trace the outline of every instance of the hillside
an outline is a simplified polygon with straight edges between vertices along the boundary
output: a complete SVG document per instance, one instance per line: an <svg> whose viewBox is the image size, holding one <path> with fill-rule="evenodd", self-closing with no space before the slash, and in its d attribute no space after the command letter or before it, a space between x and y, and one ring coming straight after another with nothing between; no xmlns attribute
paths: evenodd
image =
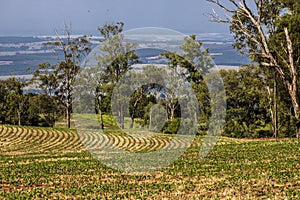
<svg viewBox="0 0 300 200"><path fill-rule="evenodd" d="M138 174L127 174L109 168L93 158L82 144L80 139L74 130L26 127L0 125L0 198L17 199L31 198L38 199L102 198L115 199L119 198L136 199L197 199L201 198L206 199L214 198L229 199L282 199L291 198L298 199L300 195L300 156L298 140L293 139L271 140L244 140L221 138L210 155L200 161L198 154L202 137L197 137L192 145L184 155L174 163L160 171ZM115 133L109 136L118 144L130 146L132 150L138 150L145 149L145 145L149 147L148 150L153 150L162 147L172 136L159 135L152 141L139 141L123 142L129 141L127 137L121 134Z"/></svg>

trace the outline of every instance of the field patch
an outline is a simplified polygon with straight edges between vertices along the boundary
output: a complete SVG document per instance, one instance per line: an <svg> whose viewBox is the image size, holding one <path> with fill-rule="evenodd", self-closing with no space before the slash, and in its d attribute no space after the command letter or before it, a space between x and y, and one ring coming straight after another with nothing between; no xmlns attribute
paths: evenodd
<svg viewBox="0 0 300 200"><path fill-rule="evenodd" d="M128 174L110 168L92 157L83 144L75 130L10 126L0 125L0 198L15 199L27 198L32 199L82 199L86 198L129 199L209 199L213 198L224 199L300 199L300 147L298 139L268 140L249 140L225 138L220 138L217 144L207 157L200 159L198 155L203 138L197 136L191 146L180 158L170 165L158 171L138 174ZM137 139L115 132L109 134L111 140L117 145L129 151L135 151L141 153L148 151L154 151L162 147L172 140L172 135L159 134L154 137ZM174 145L179 148L184 147L184 140L174 141Z"/></svg>

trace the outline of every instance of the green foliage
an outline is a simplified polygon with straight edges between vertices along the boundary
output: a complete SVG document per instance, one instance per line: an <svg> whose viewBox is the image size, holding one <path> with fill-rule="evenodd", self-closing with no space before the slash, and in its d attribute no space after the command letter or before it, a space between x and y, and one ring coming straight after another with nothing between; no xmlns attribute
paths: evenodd
<svg viewBox="0 0 300 200"><path fill-rule="evenodd" d="M273 55L278 58L279 64L280 66L285 72L289 70L289 65L292 63L286 63L287 60L289 60L289 53L287 50L286 40L286 36L283 28L287 28L292 44L293 48L293 59L294 65L299 66L300 62L299 59L300 47L300 43L299 39L300 35L300 29L299 25L300 21L300 6L299 2L287 1L281 1L280 8L283 9L287 9L284 11L282 11L281 17L279 17L274 20L274 24L276 28L270 36L269 43L270 41L270 47ZM299 77L300 74L299 69L297 72ZM299 83L298 86L299 88Z"/></svg>
<svg viewBox="0 0 300 200"><path fill-rule="evenodd" d="M207 74L209 71L213 66L212 59L209 55L209 50L207 49L203 49L201 41L197 41L195 35L192 35L188 37L185 37L184 42L184 44L180 46L180 48L183 52L182 54L178 54L174 52L166 52L161 55L169 59L169 66L174 69L175 69L179 66L187 70L182 72L182 73L186 78L189 81L197 83L203 79L203 75Z"/></svg>
<svg viewBox="0 0 300 200"><path fill-rule="evenodd" d="M56 101L59 105L63 106L65 110L66 124L67 127L70 128L70 117L72 110L72 101L74 81L80 69L80 65L84 58L90 51L89 42L89 36L84 36L76 38L71 38L71 32L69 27L65 26L64 34L65 38L64 38L57 34L57 41L47 43L47 45L52 46L59 49L63 52L63 56L57 64L51 65L47 62L39 65L39 67L34 73L34 81L51 97L53 97L53 101Z"/></svg>
<svg viewBox="0 0 300 200"><path fill-rule="evenodd" d="M289 104L293 106L291 114L295 121L296 131L295 136L300 139L300 106L299 81L300 72L299 67L300 61L299 57L300 47L299 37L300 37L299 29L300 17L300 6L299 1L291 0L256 0L248 1L229 0L231 7L217 0L207 0L229 12L232 18L222 19L215 14L213 18L220 22L230 23L230 30L233 34L235 38L235 42L234 46L243 53L250 55L253 61L257 62L264 71L266 76L270 77L268 73L275 73L280 79L281 84L284 86L282 90L288 94L290 100ZM289 112L286 110L281 110L281 112ZM276 121L275 118L273 115L273 121ZM273 100L275 103L276 96ZM270 82L266 82L268 85Z"/></svg>
<svg viewBox="0 0 300 200"><path fill-rule="evenodd" d="M180 118L175 118L171 120L168 120L165 124L163 128L163 133L168 134L176 134L178 131L180 124L181 121Z"/></svg>
<svg viewBox="0 0 300 200"><path fill-rule="evenodd" d="M0 101L0 108L1 110L0 115L0 119L1 123L19 125L44 126L53 126L55 119L57 115L54 112L56 109L51 101L47 97L46 95L41 95L29 93L25 92L24 88L29 83L23 82L14 78L7 79L9 80L0 81L1 96Z"/></svg>
<svg viewBox="0 0 300 200"><path fill-rule="evenodd" d="M225 88L227 99L227 110L226 123L224 133L224 135L232 137L271 137L272 135L271 130L262 131L270 122L269 110L268 106L268 98L266 94L266 89L263 82L263 77L258 67L252 66L241 67L238 71L232 70L228 71L222 70L220 72L224 79Z"/></svg>
<svg viewBox="0 0 300 200"><path fill-rule="evenodd" d="M102 27L98 28L99 31L104 38L105 39L107 39L115 36L122 33L123 31L124 23L122 22L118 22L115 24L106 24Z"/></svg>
<svg viewBox="0 0 300 200"><path fill-rule="evenodd" d="M132 65L138 62L138 57L134 50L137 45L129 42L124 42L124 36L122 33L124 24L123 22L119 22L115 24L107 24L100 28L99 29L100 33L104 38L100 45L101 54L95 56L98 63L97 69L101 71L100 78L99 76L97 81L96 100L96 106L99 113L110 111L111 99L113 90L120 79L124 75L130 70ZM118 122L121 128L124 128L124 112L126 105L124 105L125 100L125 96L120 93L119 91L118 95L119 95L116 99L116 103L118 107L118 113L114 113L115 116L118 116Z"/></svg>
<svg viewBox="0 0 300 200"><path fill-rule="evenodd" d="M274 84L276 79L278 91L277 97L279 137L294 137L298 124L295 109L291 109L292 98L287 88L287 81L292 82L292 77L287 75L283 81L282 76L272 76L280 69L262 67L263 62L270 61L263 56L265 50L253 40L262 42L263 38L253 21L246 16L246 11L240 8L239 12L233 14L233 20L240 20L243 24L231 23L231 30L236 38L235 47L240 50L252 54L252 59L261 65L241 67L239 71L220 71L225 83L228 107L224 135L239 138L246 137L250 138L271 137L272 120L270 112L273 100L271 95L272 91L267 92L266 88ZM44 63L39 66L34 75L36 83L45 90L45 95L36 95L24 93L23 89L27 84L15 79L10 79L6 81L0 81L0 123L27 125L52 126L58 118L64 114L68 120L72 111L74 79L78 73L80 68L79 64L90 50L88 36L72 39L70 32L66 26L65 37L57 36L57 41L47 44L63 51L64 58L56 64ZM131 66L139 61L135 52L136 44L124 42L123 28L124 22L119 22L115 24L107 24L98 29L105 40L101 42L100 48L103 54L95 55L99 66L89 68L85 82L91 74L97 74L93 70L101 68L102 73L95 82L96 94L87 94L90 98L86 98L86 102L82 102L76 108L84 114L95 112L101 116L105 113L111 114L111 99L114 88L122 76L132 71ZM169 60L169 67L190 82L199 104L198 113L193 118L182 122L189 124L197 123L198 134L205 135L208 128L212 108L208 89L204 78L214 65L207 49L202 49L202 42L196 40L195 34L185 38L184 43L180 48L183 53L167 52L161 54ZM129 100L129 106L124 104L127 100L125 87L120 87L121 91L117 101L118 107L118 113L114 113L120 126L124 128L124 117L131 118L131 127L132 129L136 120L140 126L149 126L151 122L151 109L157 104L163 107L167 113L168 119L162 130L165 133L172 134L176 133L180 124L181 110L179 104L179 99L172 90L164 90L160 84L150 84L137 87ZM265 5L261 9L261 24L269 34L267 41L272 56L278 59L278 63L282 72L288 74L290 70L289 52L287 50L285 28L287 28L293 45L293 58L295 67L299 65L299 43L300 4L291 0L285 1L279 0L265 1ZM147 66L143 69L146 75L153 75L160 79L167 76L167 71L157 69L153 66ZM251 37L240 31L241 25L251 33ZM129 108L129 115L125 117L126 106ZM133 78L133 88L138 81ZM83 90L88 91L83 81ZM91 105L96 104L95 110ZM180 66L185 70L179 70ZM181 87L179 81L177 86ZM297 76L299 72L297 67Z"/></svg>
<svg viewBox="0 0 300 200"><path fill-rule="evenodd" d="M39 115L39 119L37 120L29 120L31 123L27 125L36 126L49 127L53 127L56 120L63 114L62 109L59 109L57 105L52 100L48 95L32 95L29 97L29 101L28 116L31 118L37 114Z"/></svg>
<svg viewBox="0 0 300 200"><path fill-rule="evenodd" d="M107 24L102 27L98 29L105 40L100 42L100 49L102 53L98 55L95 55L95 57L98 62L98 67L103 70L101 76L101 81L107 84L110 83L114 85L118 82L121 77L128 72L133 64L137 63L138 57L135 52L136 44L128 42L124 42L124 35L122 34L124 22L119 22L115 24Z"/></svg>
<svg viewBox="0 0 300 200"><path fill-rule="evenodd" d="M201 124L198 128L199 128L198 133L206 131L208 127L210 112L210 99L208 89L206 84L203 78L209 71L213 66L212 58L209 54L209 50L202 47L202 42L197 40L195 34L185 38L184 44L179 47L183 51L180 55L174 52L168 52L161 54L169 60L169 67L176 71L178 67L184 68L186 70L181 70L179 73L189 81L194 92L197 98L199 107L197 112L200 113L201 117L197 116L194 117L195 122Z"/></svg>
<svg viewBox="0 0 300 200"><path fill-rule="evenodd" d="M157 100L156 100L155 96L150 94L149 91L150 87L149 87L146 85L144 85L137 89L132 95L129 102L129 112L130 116L132 119L139 118L143 118L148 110L144 109L148 106L150 102L152 103L156 103Z"/></svg>
<svg viewBox="0 0 300 200"><path fill-rule="evenodd" d="M283 137L281 138L288 137L295 137L296 127L296 121L297 121L294 116L293 112L291 108L291 99L288 93L285 89L285 87L283 83L277 77L277 99L278 119L278 137ZM272 85L273 81L271 81Z"/></svg>

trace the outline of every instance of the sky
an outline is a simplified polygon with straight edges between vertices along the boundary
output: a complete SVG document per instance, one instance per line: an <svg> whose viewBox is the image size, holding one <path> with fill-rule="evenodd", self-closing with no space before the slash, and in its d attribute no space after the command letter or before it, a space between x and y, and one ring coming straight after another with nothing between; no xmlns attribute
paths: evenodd
<svg viewBox="0 0 300 200"><path fill-rule="evenodd" d="M160 27L167 28L186 33L229 33L229 29L228 25L211 22L209 18L205 13L211 13L213 8L221 15L224 13L214 5L204 0L0 0L0 35L53 35L55 31L63 29L64 23L72 25L72 32L75 34L97 34L97 28L102 26L107 23L111 23L121 21L125 22L125 30L129 30L134 28L151 27Z"/></svg>

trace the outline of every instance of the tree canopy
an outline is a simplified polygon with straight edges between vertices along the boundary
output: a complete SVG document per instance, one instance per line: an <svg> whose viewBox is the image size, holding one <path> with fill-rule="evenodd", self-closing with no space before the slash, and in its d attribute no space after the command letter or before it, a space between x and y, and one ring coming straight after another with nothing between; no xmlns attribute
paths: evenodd
<svg viewBox="0 0 300 200"><path fill-rule="evenodd" d="M228 0L231 6L227 6L222 2L218 0L206 0L220 7L231 15L228 17L222 18L215 13L211 15L213 20L217 22L226 23L230 23L230 31L234 34L235 40L234 46L243 53L248 55L263 68L271 69L278 75L290 97L292 108L293 106L293 116L297 126L296 137L300 138L300 105L299 96L299 66L300 62L299 55L299 25L300 20L299 5L299 1L290 0L286 1L282 0Z"/></svg>

